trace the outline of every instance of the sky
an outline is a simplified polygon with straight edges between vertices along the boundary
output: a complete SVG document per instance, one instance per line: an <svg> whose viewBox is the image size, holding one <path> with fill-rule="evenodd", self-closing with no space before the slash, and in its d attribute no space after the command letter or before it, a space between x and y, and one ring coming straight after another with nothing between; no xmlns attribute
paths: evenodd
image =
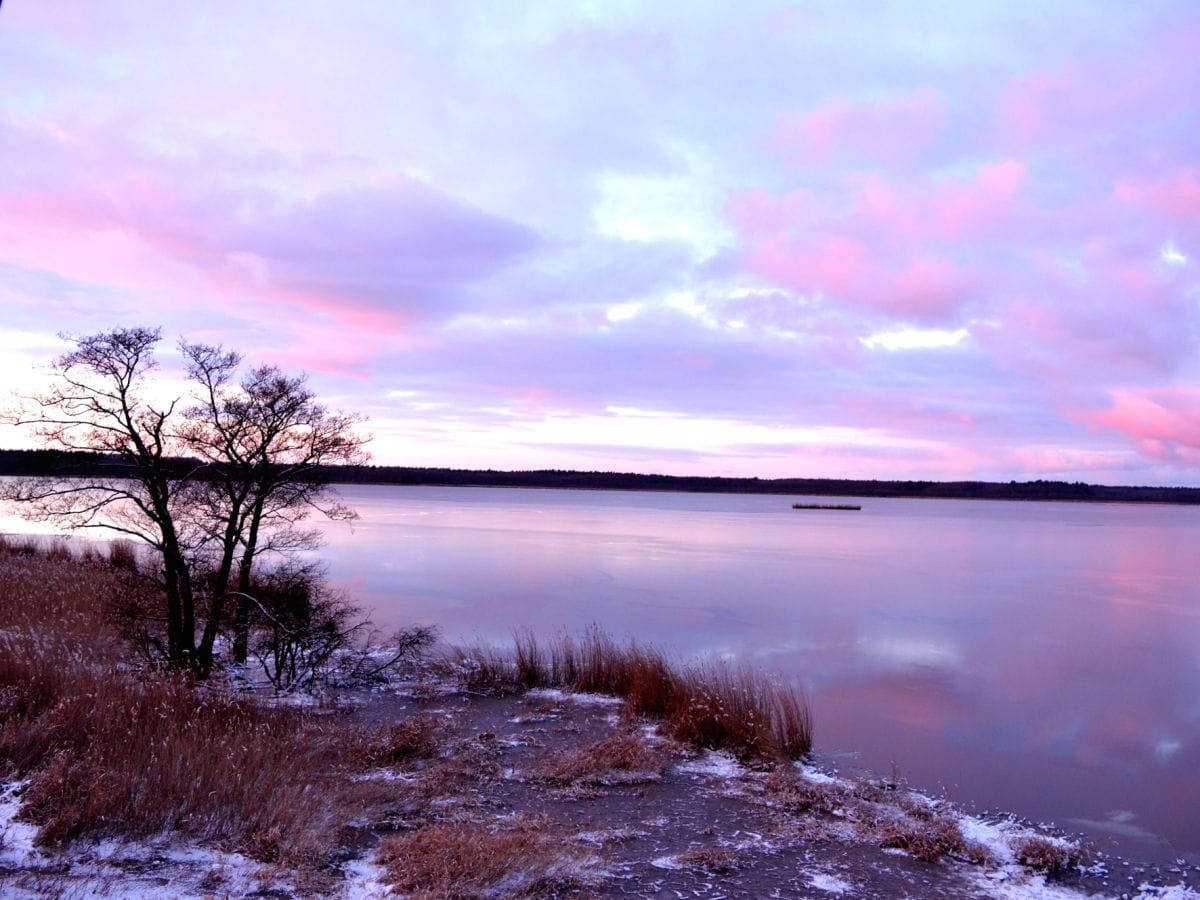
<svg viewBox="0 0 1200 900"><path fill-rule="evenodd" d="M178 337L232 346L249 359L303 372L328 406L367 415L377 464L509 469L554 468L732 476L1025 480L1044 478L1117 484L1200 485L1200 4L1184 0L1054 2L632 2L436 2L273 0L228 4L8 0L0 23L0 394L34 391L67 336L135 325L162 326L162 383L178 384ZM29 438L5 426L0 446L27 446Z"/></svg>

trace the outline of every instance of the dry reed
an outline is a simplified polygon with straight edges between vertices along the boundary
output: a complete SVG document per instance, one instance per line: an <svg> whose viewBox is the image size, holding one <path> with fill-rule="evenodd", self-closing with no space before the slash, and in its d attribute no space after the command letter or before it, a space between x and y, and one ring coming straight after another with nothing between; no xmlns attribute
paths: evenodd
<svg viewBox="0 0 1200 900"><path fill-rule="evenodd" d="M663 730L670 736L703 747L732 750L742 756L772 759L801 757L812 748L812 722L807 702L796 689L779 683L754 670L714 661L679 667L671 664L659 650L632 641L622 646L598 628L592 626L579 639L564 634L544 645L529 631L514 634L514 651L509 657L491 648L456 649L453 662L465 686L473 690L516 690L547 686L622 697L630 714L661 719Z"/></svg>
<svg viewBox="0 0 1200 900"><path fill-rule="evenodd" d="M587 860L581 850L548 838L542 823L519 820L503 828L490 828L475 824L433 824L413 833L388 838L381 845L378 857L393 887L414 898L451 898L557 896L562 890L580 887Z"/></svg>

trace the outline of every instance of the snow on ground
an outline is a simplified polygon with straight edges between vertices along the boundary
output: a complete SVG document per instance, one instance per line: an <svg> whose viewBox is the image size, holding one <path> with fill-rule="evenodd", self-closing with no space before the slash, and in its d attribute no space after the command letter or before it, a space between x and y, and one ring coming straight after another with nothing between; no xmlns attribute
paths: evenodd
<svg viewBox="0 0 1200 900"><path fill-rule="evenodd" d="M240 854L224 852L175 839L136 841L111 840L75 843L66 855L35 847L36 827L17 820L23 783L10 783L0 787L0 868L14 874L0 881L0 895L16 898L104 897L134 900L206 900L215 896L236 897L270 894L294 895L290 885L281 880L281 872ZM348 900L366 900L386 894L382 869L366 858L347 863L343 870L346 879L335 894Z"/></svg>
<svg viewBox="0 0 1200 900"><path fill-rule="evenodd" d="M828 774L816 768L797 761L794 765L797 770L808 780L817 784L835 784L840 781L836 776Z"/></svg>
<svg viewBox="0 0 1200 900"><path fill-rule="evenodd" d="M677 772L722 778L736 778L745 772L744 767L729 753L720 751L706 750L703 755L696 759L688 760L675 765Z"/></svg>
<svg viewBox="0 0 1200 900"><path fill-rule="evenodd" d="M1162 887L1154 886L1144 882L1138 889L1138 893L1132 900L1200 900L1200 893L1182 884Z"/></svg>
<svg viewBox="0 0 1200 900"><path fill-rule="evenodd" d="M34 840L37 830L35 826L16 821L16 817L20 804L18 794L25 787L25 782L6 784L0 792L0 864L7 868L13 868L38 855L38 851L34 847Z"/></svg>
<svg viewBox="0 0 1200 900"><path fill-rule="evenodd" d="M342 868L348 878L340 895L347 900L371 900L388 894L388 887L383 879L384 869L368 860L358 859L348 863Z"/></svg>
<svg viewBox="0 0 1200 900"><path fill-rule="evenodd" d="M818 872L808 875L808 884L813 888L830 894L843 895L853 891L853 886L848 882L828 873Z"/></svg>
<svg viewBox="0 0 1200 900"><path fill-rule="evenodd" d="M545 699L557 701L568 700L577 703L588 705L620 705L624 703L622 699L607 695L593 693L575 692L568 692L557 689L543 688L535 688L526 692L526 697L537 699Z"/></svg>
<svg viewBox="0 0 1200 900"><path fill-rule="evenodd" d="M1019 867L1006 867L998 871L978 872L973 873L975 886L988 897L994 900L1097 900L1097 894L1083 892L1047 881L1045 875L1032 873ZM1130 900L1200 900L1200 894L1185 885L1158 887L1143 883ZM1127 893L1106 895L1110 898L1129 897Z"/></svg>

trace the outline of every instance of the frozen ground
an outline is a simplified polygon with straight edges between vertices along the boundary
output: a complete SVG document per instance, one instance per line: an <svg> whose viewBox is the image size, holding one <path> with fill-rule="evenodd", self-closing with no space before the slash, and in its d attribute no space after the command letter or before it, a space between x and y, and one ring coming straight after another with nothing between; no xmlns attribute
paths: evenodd
<svg viewBox="0 0 1200 900"><path fill-rule="evenodd" d="M740 897L977 898L1200 900L1200 871L1186 866L1141 868L1096 855L1085 858L1076 844L1009 818L974 819L886 781L847 780L802 764L783 772L741 763L726 753L696 751L659 738L650 726L621 721L618 704L605 698L536 690L522 696L493 699L441 693L421 699L391 695L378 696L354 714L360 721L390 721L418 712L442 722L441 752L431 758L367 774L395 787L403 816L378 825L356 853L317 878L255 862L245 856L163 838L139 843L78 841L61 853L36 847L34 827L18 818L21 784L8 784L0 795L0 895L7 897L78 897L189 898L271 896L377 897L389 890L387 871L374 860L380 834L413 832L435 821L503 828L516 819L532 821L572 859L570 872L552 889L522 877L499 885L486 896L547 895L724 898ZM963 841L932 863L890 843L908 827L954 822ZM1059 849L1070 864L1052 876L1021 863L1022 850L1035 837L1046 854ZM587 759L587 752L617 735L636 751L636 764Z"/></svg>

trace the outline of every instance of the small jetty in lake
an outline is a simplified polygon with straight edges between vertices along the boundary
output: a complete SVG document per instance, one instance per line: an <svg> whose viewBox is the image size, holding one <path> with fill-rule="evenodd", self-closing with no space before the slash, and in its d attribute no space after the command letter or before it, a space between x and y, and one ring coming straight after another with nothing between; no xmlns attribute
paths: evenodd
<svg viewBox="0 0 1200 900"><path fill-rule="evenodd" d="M792 503L792 509L819 510L841 510L856 511L861 510L861 505L853 504L828 504L806 503Z"/></svg>

